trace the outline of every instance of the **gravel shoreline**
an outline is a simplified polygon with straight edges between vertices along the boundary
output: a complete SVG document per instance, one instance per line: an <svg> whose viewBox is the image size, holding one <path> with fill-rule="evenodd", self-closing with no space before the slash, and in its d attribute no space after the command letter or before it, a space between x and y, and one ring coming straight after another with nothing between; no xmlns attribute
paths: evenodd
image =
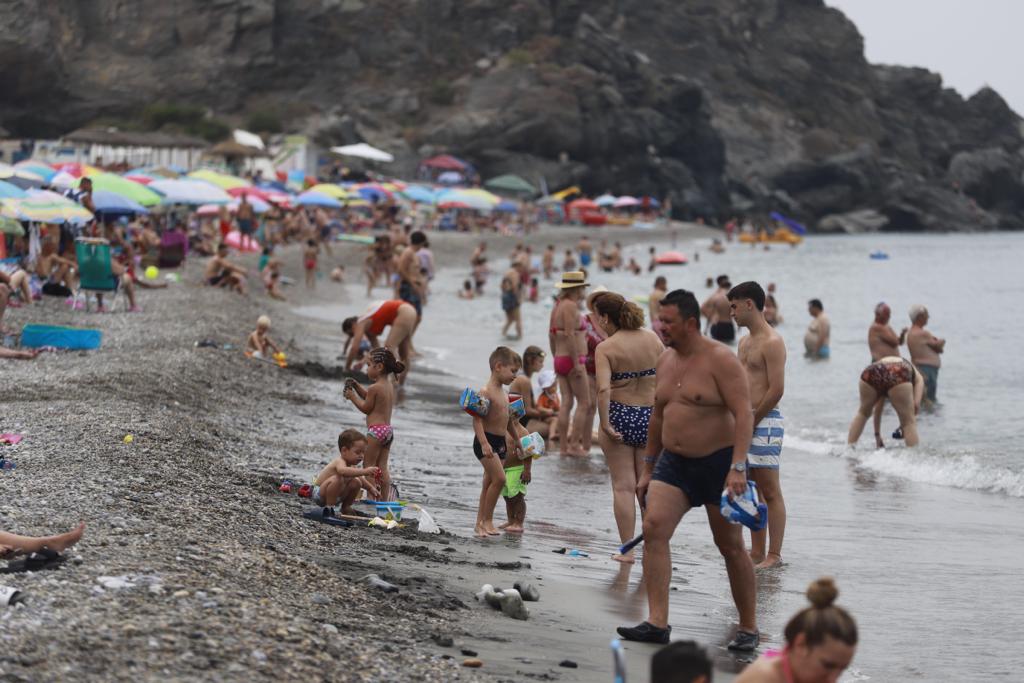
<svg viewBox="0 0 1024 683"><path fill-rule="evenodd" d="M18 469L0 474L0 529L34 535L65 531L80 520L88 523L84 540L67 554L70 560L54 571L0 575L0 583L23 590L27 604L0 608L0 680L273 680L484 680L487 673L461 668L460 650L444 646L467 632L472 595L447 574L451 565L519 570L496 555L480 562L477 547L456 536L422 537L411 528L387 533L365 528L337 529L300 518L301 499L276 493L276 471L288 467L288 453L308 452L311 444L301 429L302 418L316 419L325 382L246 360L238 348L260 312L274 318L273 335L293 357L302 357L307 340L337 335L332 326L296 318L286 303L271 302L257 287L249 298L199 286L204 261L191 258L178 283L163 291L140 293L141 313L91 314L69 311L59 300L7 311L5 325L17 329L27 322L95 327L104 331L99 351L46 353L34 361L0 361L0 431L24 432L24 442L2 448ZM431 235L438 263L462 262L479 238L461 235ZM337 244L333 261L346 264L350 281L359 278L362 249ZM527 237L529 244L574 243L581 231L566 229ZM384 594L359 580L373 572L400 586L397 594ZM299 273L297 249L283 249L286 275ZM235 344L235 350L194 348L204 338ZM486 237L498 254L518 239ZM118 588L103 576L122 578L130 585ZM325 284L316 295L324 300L335 295ZM325 366L337 365L335 358L319 358ZM649 231L651 240L666 232Z"/></svg>

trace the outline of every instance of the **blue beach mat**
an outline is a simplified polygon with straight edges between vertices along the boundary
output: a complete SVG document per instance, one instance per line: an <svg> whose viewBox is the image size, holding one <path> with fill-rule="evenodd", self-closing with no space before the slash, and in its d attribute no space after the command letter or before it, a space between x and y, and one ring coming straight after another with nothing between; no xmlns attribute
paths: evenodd
<svg viewBox="0 0 1024 683"><path fill-rule="evenodd" d="M45 325L29 324L23 328L21 336L21 345L29 348L52 347L61 349L82 350L98 349L101 345L102 334L100 330Z"/></svg>

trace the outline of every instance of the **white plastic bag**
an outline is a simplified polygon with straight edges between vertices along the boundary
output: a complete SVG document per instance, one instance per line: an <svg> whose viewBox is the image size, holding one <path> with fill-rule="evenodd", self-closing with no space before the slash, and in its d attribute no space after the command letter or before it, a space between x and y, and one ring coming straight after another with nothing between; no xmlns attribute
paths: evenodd
<svg viewBox="0 0 1024 683"><path fill-rule="evenodd" d="M423 533L436 534L440 534L441 530L431 515L427 511L425 508L420 507L419 512L418 531Z"/></svg>

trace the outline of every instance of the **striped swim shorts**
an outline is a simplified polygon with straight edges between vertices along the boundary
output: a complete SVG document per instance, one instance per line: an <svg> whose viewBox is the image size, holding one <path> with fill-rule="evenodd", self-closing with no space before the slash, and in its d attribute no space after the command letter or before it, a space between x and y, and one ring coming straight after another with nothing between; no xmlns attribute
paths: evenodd
<svg viewBox="0 0 1024 683"><path fill-rule="evenodd" d="M781 451L784 434L784 419L778 409L772 409L755 428L748 454L748 463L751 468L764 468L779 469Z"/></svg>

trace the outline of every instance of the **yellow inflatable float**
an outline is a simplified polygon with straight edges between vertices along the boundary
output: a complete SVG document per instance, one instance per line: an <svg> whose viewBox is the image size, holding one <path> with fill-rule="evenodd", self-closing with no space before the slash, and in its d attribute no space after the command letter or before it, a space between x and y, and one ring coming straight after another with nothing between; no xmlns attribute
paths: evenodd
<svg viewBox="0 0 1024 683"><path fill-rule="evenodd" d="M758 234L745 233L739 234L739 242L744 243L782 243L795 245L802 243L803 237L784 227L776 229L774 233L770 235L765 230L761 230Z"/></svg>

